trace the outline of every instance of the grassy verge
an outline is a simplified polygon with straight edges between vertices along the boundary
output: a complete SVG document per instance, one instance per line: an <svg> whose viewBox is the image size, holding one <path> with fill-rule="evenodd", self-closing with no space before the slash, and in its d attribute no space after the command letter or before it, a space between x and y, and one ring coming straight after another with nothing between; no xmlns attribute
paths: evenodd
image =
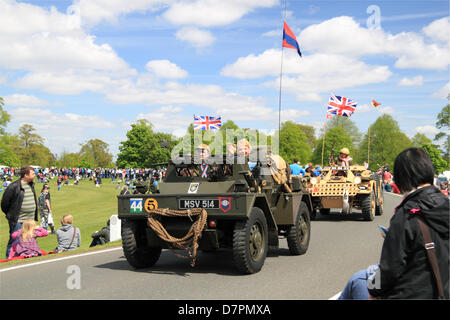
<svg viewBox="0 0 450 320"><path fill-rule="evenodd" d="M56 179L53 179L50 184L50 188L52 211L56 231L61 225L60 221L63 215L68 214L72 214L74 221L73 225L81 229L81 246L77 250L59 254L14 261L0 264L2 267L6 265L46 259L66 254L70 254L102 249L106 247L117 246L121 245L120 240L103 246L89 247L92 240L91 234L105 226L107 221L113 214L117 214L117 196L121 190L116 189L117 184L111 183L111 179L103 179L102 184L100 188L95 187L94 182L86 180L80 182L79 186L71 185L64 185L59 192L56 185ZM0 259L4 258L9 237L9 229L7 221L4 214L0 221ZM56 235L50 234L46 237L38 238L38 243L41 249L48 252L53 250L57 245ZM38 195L42 188L43 183L36 183L35 189Z"/></svg>

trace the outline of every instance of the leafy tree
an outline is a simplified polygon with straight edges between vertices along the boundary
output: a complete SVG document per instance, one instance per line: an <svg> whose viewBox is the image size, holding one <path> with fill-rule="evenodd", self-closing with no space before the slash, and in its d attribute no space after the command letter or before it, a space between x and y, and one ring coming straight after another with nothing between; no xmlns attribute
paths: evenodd
<svg viewBox="0 0 450 320"><path fill-rule="evenodd" d="M80 167L81 158L79 153L68 153L64 150L58 161L59 167L63 167L70 168Z"/></svg>
<svg viewBox="0 0 450 320"><path fill-rule="evenodd" d="M47 167L52 164L55 160L55 156L50 152L49 148L45 147L43 143L44 142L44 138L37 134L35 129L32 125L28 124L23 124L19 129L18 137L17 154L20 160L21 165L38 165L43 167Z"/></svg>
<svg viewBox="0 0 450 320"><path fill-rule="evenodd" d="M300 124L296 124L305 134L307 138L307 141L311 148L312 149L314 149L315 148L317 144L317 140L315 136L315 128L311 126Z"/></svg>
<svg viewBox="0 0 450 320"><path fill-rule="evenodd" d="M20 146L25 149L26 149L32 145L36 145L43 144L44 140L41 136L33 132L36 130L32 125L28 124L24 124L19 128L19 132Z"/></svg>
<svg viewBox="0 0 450 320"><path fill-rule="evenodd" d="M435 136L434 141L442 140L440 139L445 138L446 142L444 143L445 147L444 154L444 159L447 163L447 168L450 168L450 153L449 149L450 141L450 136L448 133L450 129L450 104L447 104L441 111L438 115L437 118L436 127L441 130L444 129ZM450 99L450 95L449 93L448 99Z"/></svg>
<svg viewBox="0 0 450 320"><path fill-rule="evenodd" d="M308 138L303 130L298 125L291 121L287 121L281 124L281 132L279 140L279 148L280 154L288 163L292 162L294 158L298 158L300 163L307 163L311 158L312 153Z"/></svg>
<svg viewBox="0 0 450 320"><path fill-rule="evenodd" d="M397 122L388 114L384 114L377 119L374 124L371 125L369 129L370 135L370 155L369 164L371 170L376 170L381 166L388 164L392 169L395 158L398 154L405 149L413 146L413 144L406 134L401 131ZM365 155L359 159L358 160L367 161L368 139L368 134L366 134L361 142L360 149L366 151Z"/></svg>
<svg viewBox="0 0 450 320"><path fill-rule="evenodd" d="M362 137L357 126L354 121L347 117L341 116L335 116L330 120L326 126L326 130L328 130L335 127L340 127L344 130L348 137L350 137L352 141L351 145L347 147L350 148L355 145L358 145L360 142Z"/></svg>
<svg viewBox="0 0 450 320"><path fill-rule="evenodd" d="M443 159L439 150L440 149L437 149L435 145L431 144L426 144L421 146L429 155L436 173L437 174L441 173L447 169L447 162Z"/></svg>
<svg viewBox="0 0 450 320"><path fill-rule="evenodd" d="M81 149L79 154L82 159L89 159L91 164L94 165L90 167L107 167L111 165L112 159L112 154L110 154L108 150L109 148L109 144L99 139L92 139L81 145Z"/></svg>
<svg viewBox="0 0 450 320"><path fill-rule="evenodd" d="M169 134L163 133L154 133L152 124L148 121L144 119L140 119L136 123L131 125L131 129L126 134L128 140L121 142L119 149L119 154L116 162L118 167L122 168L133 167L137 168L154 167L154 164L167 162L170 158L171 151L180 140Z"/></svg>
<svg viewBox="0 0 450 320"><path fill-rule="evenodd" d="M343 127L339 126L336 126L331 128L325 132L325 137L323 134L318 140L316 146L313 153L312 158L313 165L321 165L328 166L328 160L333 150L334 157L337 157L340 149L345 147L349 149L351 158L353 158L354 149L353 144L353 140L351 136L345 131ZM324 150L323 155L323 164L322 161L322 145Z"/></svg>
<svg viewBox="0 0 450 320"><path fill-rule="evenodd" d="M422 148L424 145L431 144L432 142L431 140L427 138L424 134L418 133L412 138L412 142L414 146L418 148Z"/></svg>
<svg viewBox="0 0 450 320"><path fill-rule="evenodd" d="M0 97L0 134L5 134L5 129L7 124L10 120L10 116L4 109L3 111L4 101L2 97Z"/></svg>
<svg viewBox="0 0 450 320"><path fill-rule="evenodd" d="M20 159L15 151L19 149L18 148L19 142L17 136L11 135L5 134L7 135L0 136L0 164L10 167L19 167L21 163Z"/></svg>

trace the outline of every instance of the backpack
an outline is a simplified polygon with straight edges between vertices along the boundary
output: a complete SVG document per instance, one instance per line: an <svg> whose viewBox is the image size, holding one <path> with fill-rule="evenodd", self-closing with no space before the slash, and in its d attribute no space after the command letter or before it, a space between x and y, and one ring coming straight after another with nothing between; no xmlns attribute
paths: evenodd
<svg viewBox="0 0 450 320"><path fill-rule="evenodd" d="M43 210L47 209L46 202L46 196L47 194L43 192L39 195L38 202L38 204L40 209Z"/></svg>

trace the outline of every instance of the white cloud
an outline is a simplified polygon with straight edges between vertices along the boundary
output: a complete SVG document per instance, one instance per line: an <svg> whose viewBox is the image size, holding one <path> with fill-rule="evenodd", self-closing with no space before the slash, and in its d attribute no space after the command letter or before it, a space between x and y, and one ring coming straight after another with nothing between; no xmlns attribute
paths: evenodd
<svg viewBox="0 0 450 320"><path fill-rule="evenodd" d="M121 79L115 79L106 73L100 72L79 72L72 70L68 70L70 71L57 73L51 72L41 72L29 73L14 83L17 87L25 89L41 89L46 92L53 94L64 95L68 95L79 94L83 92L88 91L100 93L104 93L118 86L125 85L129 80L123 78Z"/></svg>
<svg viewBox="0 0 450 320"><path fill-rule="evenodd" d="M383 114L391 114L395 113L395 111L392 107L388 106L381 106L377 108L378 111Z"/></svg>
<svg viewBox="0 0 450 320"><path fill-rule="evenodd" d="M263 101L255 98L240 95L226 91L218 85L203 85L195 84L185 85L174 82L170 82L157 88L150 86L138 86L119 88L107 94L107 98L114 103L142 103L148 106L167 106L182 107L191 106L207 108L214 111L217 115L226 116L238 120L253 120L256 114L260 115L260 119L270 119L273 117L271 108L264 107Z"/></svg>
<svg viewBox="0 0 450 320"><path fill-rule="evenodd" d="M173 134L180 137L179 131L182 127L182 135L186 134L187 128L192 121L192 116L190 115L180 114L181 108L169 106L165 106L151 111L147 113L139 113L135 120L146 119L150 121L153 125L156 131L168 132Z"/></svg>
<svg viewBox="0 0 450 320"><path fill-rule="evenodd" d="M4 97L5 104L9 106L17 106L36 107L47 106L51 104L49 102L31 95L21 94L11 94L13 95L8 95Z"/></svg>
<svg viewBox="0 0 450 320"><path fill-rule="evenodd" d="M373 111L373 107L372 107L367 104L361 104L363 105L358 105L356 110L358 114L361 113L366 113L371 111L372 109Z"/></svg>
<svg viewBox="0 0 450 320"><path fill-rule="evenodd" d="M344 88L373 83L379 83L387 80L392 74L386 66L380 66L368 65L354 58L341 55L319 53L305 56L300 60L297 53L293 52L285 52L283 60L283 73L282 86L283 90L295 94L298 101L320 101L320 93L328 92ZM225 76L235 77L240 79L259 78L270 76L278 76L280 71L281 55L281 50L269 49L259 55L251 55L239 58L235 63L225 66L220 73ZM266 82L266 86L279 87L279 76L277 79ZM346 69L341 67L346 65Z"/></svg>
<svg viewBox="0 0 450 320"><path fill-rule="evenodd" d="M440 99L447 99L447 98L450 93L450 82L446 82L448 83L445 85L436 92L432 94L432 97Z"/></svg>
<svg viewBox="0 0 450 320"><path fill-rule="evenodd" d="M402 86L421 86L423 83L423 77L421 76L416 76L412 78L407 78L405 77L400 80L399 85Z"/></svg>
<svg viewBox="0 0 450 320"><path fill-rule="evenodd" d="M447 43L450 41L450 22L449 17L444 17L446 18L439 19L434 21L427 26L422 29L422 30L427 36L436 41Z"/></svg>
<svg viewBox="0 0 450 320"><path fill-rule="evenodd" d="M131 1L115 0L75 0L71 8L70 9L79 17L81 24L89 26L93 26L103 21L106 21L110 23L115 23L120 15L128 14L134 12L156 11L174 2L170 0L135 0Z"/></svg>
<svg viewBox="0 0 450 320"><path fill-rule="evenodd" d="M66 130L69 128L112 128L116 126L112 123L102 119L96 115L82 115L70 113L58 114L47 109L33 108L18 108L10 111L11 117L11 122L21 123L19 124L28 123L33 125L50 126Z"/></svg>
<svg viewBox="0 0 450 320"><path fill-rule="evenodd" d="M180 1L173 3L163 15L168 20L172 23L180 25L195 25L204 27L219 26L230 24L241 18L246 14L258 8L266 8L278 5L278 0L195 0L193 1Z"/></svg>
<svg viewBox="0 0 450 320"><path fill-rule="evenodd" d="M281 122L287 121L291 120L292 121L300 120L310 115L310 112L305 110L291 109L282 109L281 112ZM276 114L277 118L278 116L278 111Z"/></svg>
<svg viewBox="0 0 450 320"><path fill-rule="evenodd" d="M108 44L97 45L93 36L88 35L78 26L72 23L72 16L60 13L53 6L48 10L39 7L10 0L0 2L0 21L9 27L0 29L0 67L8 69L28 70L42 72L67 70L72 68L77 69L99 70L121 72L131 72L126 62L118 56Z"/></svg>
<svg viewBox="0 0 450 320"><path fill-rule="evenodd" d="M283 34L282 30L278 29L273 29L275 30L271 30L262 34L262 36L267 37L279 37L280 39L282 38L282 34Z"/></svg>
<svg viewBox="0 0 450 320"><path fill-rule="evenodd" d="M184 27L176 32L176 38L180 40L185 41L189 43L195 47L200 48L208 46L215 42L215 38L211 32L199 29L195 27Z"/></svg>
<svg viewBox="0 0 450 320"><path fill-rule="evenodd" d="M308 27L297 37L303 47L313 52L340 54L357 57L374 54L388 54L397 58L395 65L398 68L410 68L444 70L449 65L450 61L448 53L449 47L449 43L448 38L446 43L432 43L426 42L422 34L411 32L403 32L393 35L386 32L381 29L369 29L361 27L352 17L341 16ZM423 30L435 30L433 23L426 27ZM441 35L438 35L439 40L445 38Z"/></svg>
<svg viewBox="0 0 450 320"><path fill-rule="evenodd" d="M433 135L435 135L440 132L439 131L436 127L430 125L426 125L424 126L420 126L415 128L416 132L424 134Z"/></svg>
<svg viewBox="0 0 450 320"><path fill-rule="evenodd" d="M184 78L188 76L188 72L182 69L175 64L167 60L155 60L149 61L146 65L146 69L160 78L164 78L177 79Z"/></svg>

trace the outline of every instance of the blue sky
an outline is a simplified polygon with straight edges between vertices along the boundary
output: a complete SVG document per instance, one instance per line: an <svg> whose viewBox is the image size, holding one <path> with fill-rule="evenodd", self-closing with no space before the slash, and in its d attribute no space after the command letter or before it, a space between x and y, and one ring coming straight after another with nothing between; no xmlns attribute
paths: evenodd
<svg viewBox="0 0 450 320"><path fill-rule="evenodd" d="M304 57L300 59L295 50L283 49L282 119L314 126L317 132L324 126L328 99L331 92L358 101L357 110L351 118L363 133L382 113L389 113L399 124L401 129L411 137L419 131L431 138L438 132L434 126L437 115L447 102L445 98L449 92L450 30L448 1L334 1L224 0L114 0L32 1L0 0L0 42L0 92L13 119L6 130L13 133L24 123L32 124L53 153L78 152L80 144L96 137L110 144L110 151L115 155L131 124L142 118L149 119L155 130L182 135L192 120L192 114L222 116L223 121L232 120L240 126L270 131L277 129L283 17L296 35ZM371 98L383 103L377 110L370 107ZM378 13L380 24L373 23Z"/></svg>

